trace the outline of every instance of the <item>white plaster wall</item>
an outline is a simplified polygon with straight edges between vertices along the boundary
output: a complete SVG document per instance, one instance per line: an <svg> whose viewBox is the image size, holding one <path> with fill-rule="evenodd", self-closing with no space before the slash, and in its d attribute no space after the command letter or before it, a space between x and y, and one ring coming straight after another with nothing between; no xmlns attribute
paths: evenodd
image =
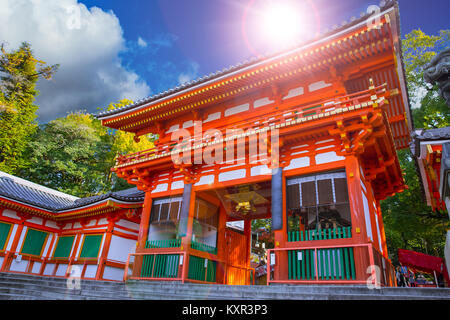
<svg viewBox="0 0 450 320"><path fill-rule="evenodd" d="M114 280L122 281L123 279L124 273L124 269L111 267L109 266L105 266L103 275L103 279Z"/></svg>
<svg viewBox="0 0 450 320"><path fill-rule="evenodd" d="M37 274L39 274L41 266L42 266L42 263L38 262L36 262L33 264L32 271L30 272Z"/></svg>
<svg viewBox="0 0 450 320"><path fill-rule="evenodd" d="M23 244L26 233L27 228L25 225L23 229L22 228L22 233L21 233L19 241L17 247L16 251L19 252L22 247L22 243Z"/></svg>
<svg viewBox="0 0 450 320"><path fill-rule="evenodd" d="M182 189L184 189L184 183L181 179L180 181L176 181L171 184L171 190Z"/></svg>
<svg viewBox="0 0 450 320"><path fill-rule="evenodd" d="M67 271L68 264L59 264L59 266L58 267L55 275L58 276L65 276L65 275Z"/></svg>
<svg viewBox="0 0 450 320"><path fill-rule="evenodd" d="M15 237L18 226L17 224L14 224L11 232L10 237L8 241L8 243L6 247L6 250L10 250Z"/></svg>
<svg viewBox="0 0 450 320"><path fill-rule="evenodd" d="M258 108L272 103L275 101L269 99L268 97L264 97L266 98L259 99L255 101L254 102L254 108Z"/></svg>
<svg viewBox="0 0 450 320"><path fill-rule="evenodd" d="M50 233L48 237L47 236L47 241L44 245L44 249L42 254L42 258L43 257L47 256L48 251L53 237L54 237L54 234Z"/></svg>
<svg viewBox="0 0 450 320"><path fill-rule="evenodd" d="M54 270L55 264L47 264L44 269L44 270L43 274L46 275L52 275Z"/></svg>
<svg viewBox="0 0 450 320"><path fill-rule="evenodd" d="M86 269L84 276L86 278L95 278L97 270L97 265L88 265L87 264Z"/></svg>
<svg viewBox="0 0 450 320"><path fill-rule="evenodd" d="M13 259L15 260L12 260L10 270L11 271L25 272L28 265L28 260L25 260L17 261L17 259Z"/></svg>
<svg viewBox="0 0 450 320"><path fill-rule="evenodd" d="M54 228L59 229L59 228L55 221L47 220L45 224L45 226Z"/></svg>
<svg viewBox="0 0 450 320"><path fill-rule="evenodd" d="M31 217L33 218L27 221L29 222L41 225L43 224L43 219L38 217Z"/></svg>
<svg viewBox="0 0 450 320"><path fill-rule="evenodd" d="M212 184L214 181L214 175L207 175L209 176L204 176L200 177L199 181L196 184L195 182L195 186L208 184Z"/></svg>
<svg viewBox="0 0 450 320"><path fill-rule="evenodd" d="M376 213L375 215L376 229L377 229L378 241L380 250L383 254L383 249L381 239L381 235L379 227L378 217Z"/></svg>
<svg viewBox="0 0 450 320"><path fill-rule="evenodd" d="M102 238L101 244L99 249L98 258L100 258L102 254L104 247L104 241L105 243L106 235L104 234L103 233Z"/></svg>
<svg viewBox="0 0 450 320"><path fill-rule="evenodd" d="M122 262L126 262L129 253L134 252L136 247L136 240L128 239L112 235L110 247L108 254L107 259L120 261Z"/></svg>
<svg viewBox="0 0 450 320"><path fill-rule="evenodd" d="M289 165L290 166L285 167L284 170L287 170L299 168L306 167L310 165L310 158L308 157L302 157L300 158L292 159Z"/></svg>
<svg viewBox="0 0 450 320"><path fill-rule="evenodd" d="M294 88L290 90L289 90L288 94L284 97L283 96L283 100L298 96L304 94L304 88L302 87L297 87L299 88Z"/></svg>
<svg viewBox="0 0 450 320"><path fill-rule="evenodd" d="M367 236L373 241L372 229L370 217L370 212L367 198L363 192L362 191L362 196L364 209L364 213L366 228Z"/></svg>
<svg viewBox="0 0 450 320"><path fill-rule="evenodd" d="M245 178L246 174L246 170L244 169L239 169L241 170L237 170L220 173L218 178L219 182L233 180L243 178Z"/></svg>
<svg viewBox="0 0 450 320"><path fill-rule="evenodd" d="M105 218L101 218L103 219L99 219L97 225L103 225L108 223L107 219Z"/></svg>
<svg viewBox="0 0 450 320"><path fill-rule="evenodd" d="M158 184L156 188L152 191L152 193L163 192L163 191L167 191L168 187L168 184L166 183L162 183L164 184Z"/></svg>
<svg viewBox="0 0 450 320"><path fill-rule="evenodd" d="M345 160L345 157L336 155L336 152L332 151L332 152L321 153L316 155L315 157L316 161L316 164L321 164L333 162L343 160Z"/></svg>
<svg viewBox="0 0 450 320"><path fill-rule="evenodd" d="M139 229L139 224L123 219L122 219L115 223L116 225L131 229L138 231Z"/></svg>
<svg viewBox="0 0 450 320"><path fill-rule="evenodd" d="M6 217L7 217L20 220L20 217L17 216L16 212L8 209L6 209L4 210L2 215Z"/></svg>
<svg viewBox="0 0 450 320"><path fill-rule="evenodd" d="M255 166L251 168L251 176L264 175L271 175L272 173L271 169L269 169L267 165L262 165L258 166Z"/></svg>
<svg viewBox="0 0 450 320"><path fill-rule="evenodd" d="M221 118L221 112L218 112L210 114L207 116L207 118L202 122L205 123L212 121L217 120Z"/></svg>
<svg viewBox="0 0 450 320"><path fill-rule="evenodd" d="M249 104L247 103L242 105L241 105L230 108L225 110L225 114L224 112L225 117L228 116L230 116L239 113L249 110Z"/></svg>
<svg viewBox="0 0 450 320"><path fill-rule="evenodd" d="M82 235L79 235L80 239L79 245L77 249L77 251L75 257L77 257L78 258L80 254L82 245L83 244L84 234L80 234ZM74 241L75 243L76 238Z"/></svg>
<svg viewBox="0 0 450 320"><path fill-rule="evenodd" d="M309 91L311 92L319 90L323 88L325 88L331 86L332 84L327 83L323 80L318 82L312 83L308 86Z"/></svg>

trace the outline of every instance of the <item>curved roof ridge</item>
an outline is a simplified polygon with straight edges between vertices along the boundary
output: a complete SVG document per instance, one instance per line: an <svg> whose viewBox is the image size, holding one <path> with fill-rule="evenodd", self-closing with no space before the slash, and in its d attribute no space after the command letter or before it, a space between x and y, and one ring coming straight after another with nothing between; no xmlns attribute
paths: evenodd
<svg viewBox="0 0 450 320"><path fill-rule="evenodd" d="M197 78L161 92L138 100L133 103L116 109L103 111L93 116L99 119L105 117L107 117L147 104L180 92L183 90L188 89L214 79L221 77L265 60L267 60L301 48L318 40L335 35L368 19L368 18L375 13L364 13L358 18L354 17L350 18L348 22L344 21L340 26L334 25L331 30L327 29L313 37L297 43L282 50L277 50L258 56L253 56L243 61L209 74ZM385 0L380 3L380 13L392 7L397 5L397 0Z"/></svg>

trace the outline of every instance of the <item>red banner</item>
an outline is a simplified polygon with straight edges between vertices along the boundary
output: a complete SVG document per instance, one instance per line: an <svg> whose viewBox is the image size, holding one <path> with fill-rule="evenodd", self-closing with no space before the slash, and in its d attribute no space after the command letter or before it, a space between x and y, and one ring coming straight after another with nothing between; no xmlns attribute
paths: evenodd
<svg viewBox="0 0 450 320"><path fill-rule="evenodd" d="M437 257L409 250L402 249L398 249L398 254L399 262L403 265L415 270L433 274L434 270L438 274L442 273L446 279L449 284L450 282L444 259Z"/></svg>

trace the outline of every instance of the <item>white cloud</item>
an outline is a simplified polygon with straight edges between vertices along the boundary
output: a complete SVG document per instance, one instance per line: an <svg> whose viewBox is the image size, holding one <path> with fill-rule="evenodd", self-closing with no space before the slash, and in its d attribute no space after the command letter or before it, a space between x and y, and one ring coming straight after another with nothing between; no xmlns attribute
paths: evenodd
<svg viewBox="0 0 450 320"><path fill-rule="evenodd" d="M199 65L198 63L194 62L190 62L188 66L188 70L186 72L182 73L178 76L178 80L179 84L182 84L189 81L193 80L198 77Z"/></svg>
<svg viewBox="0 0 450 320"><path fill-rule="evenodd" d="M68 112L74 110L86 109L91 112L97 112L96 107L102 107L121 98L139 99L149 95L151 89L135 72L126 69L122 64L119 53L126 49L120 22L113 12L106 12L96 7L88 8L74 0L0 0L0 7L0 41L7 41L9 50L16 49L24 40L30 43L36 57L50 64L60 64L60 68L51 81L40 80L38 84L39 95L36 102L40 107L38 112L40 121L46 121L64 115Z"/></svg>
<svg viewBox="0 0 450 320"><path fill-rule="evenodd" d="M139 46L144 48L148 46L148 44L143 38L139 37L137 42Z"/></svg>

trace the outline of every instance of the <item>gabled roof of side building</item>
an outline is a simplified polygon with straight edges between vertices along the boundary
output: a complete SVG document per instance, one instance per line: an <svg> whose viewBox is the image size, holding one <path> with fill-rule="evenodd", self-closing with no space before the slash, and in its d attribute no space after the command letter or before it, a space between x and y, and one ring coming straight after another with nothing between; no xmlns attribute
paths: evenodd
<svg viewBox="0 0 450 320"><path fill-rule="evenodd" d="M114 192L109 192L105 194L83 198L79 198L23 179L0 171L0 197L42 209L49 212L56 213L78 209L84 207L93 205L110 199L125 203L138 203L143 202L145 193L135 188Z"/></svg>

